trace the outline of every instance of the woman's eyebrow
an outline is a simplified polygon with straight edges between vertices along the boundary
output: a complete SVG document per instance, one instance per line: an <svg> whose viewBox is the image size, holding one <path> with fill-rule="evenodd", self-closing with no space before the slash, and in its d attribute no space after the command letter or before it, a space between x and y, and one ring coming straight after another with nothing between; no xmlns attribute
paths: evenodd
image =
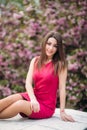
<svg viewBox="0 0 87 130"><path fill-rule="evenodd" d="M49 41L46 43L50 43L53 44L51 43L53 42ZM54 45L58 46L55 42Z"/></svg>

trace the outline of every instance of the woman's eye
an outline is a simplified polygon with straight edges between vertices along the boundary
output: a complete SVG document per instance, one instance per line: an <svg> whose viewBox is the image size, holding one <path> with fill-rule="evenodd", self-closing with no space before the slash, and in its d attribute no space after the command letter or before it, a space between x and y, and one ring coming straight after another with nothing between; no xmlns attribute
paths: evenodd
<svg viewBox="0 0 87 130"><path fill-rule="evenodd" d="M57 48L59 46L57 45L53 45L53 47ZM48 42L47 43L48 45L52 45L52 43Z"/></svg>
<svg viewBox="0 0 87 130"><path fill-rule="evenodd" d="M48 45L51 45L51 43L47 42Z"/></svg>
<svg viewBox="0 0 87 130"><path fill-rule="evenodd" d="M59 46L55 45L53 46L56 48Z"/></svg>

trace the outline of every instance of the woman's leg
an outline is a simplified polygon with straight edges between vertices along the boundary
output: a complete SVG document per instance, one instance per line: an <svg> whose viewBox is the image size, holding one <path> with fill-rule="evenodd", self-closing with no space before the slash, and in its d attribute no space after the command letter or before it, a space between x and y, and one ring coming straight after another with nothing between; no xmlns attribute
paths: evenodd
<svg viewBox="0 0 87 130"><path fill-rule="evenodd" d="M11 95L5 98L0 100L0 113L2 111L15 102L19 100L22 100L23 99L21 95L19 94L15 94Z"/></svg>
<svg viewBox="0 0 87 130"><path fill-rule="evenodd" d="M0 113L0 119L5 119L10 118L15 116L19 113L21 112L28 116L32 113L31 107L29 102L25 100L21 100L17 101L13 103L1 112Z"/></svg>

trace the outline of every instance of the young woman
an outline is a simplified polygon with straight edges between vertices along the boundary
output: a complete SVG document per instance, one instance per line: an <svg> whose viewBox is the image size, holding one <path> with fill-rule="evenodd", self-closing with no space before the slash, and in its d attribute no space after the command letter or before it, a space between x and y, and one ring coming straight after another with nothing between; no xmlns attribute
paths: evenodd
<svg viewBox="0 0 87 130"><path fill-rule="evenodd" d="M67 69L67 63L66 63L64 51L62 42L62 38L60 34L52 31L53 32L48 33L44 39L42 46L41 55L36 57L32 59L30 64L29 69L26 80L26 86L25 84L26 90L26 92L17 94L11 95L1 100L0 101L0 119L4 119L13 117L20 113L21 116L36 119L40 119L52 117L55 111L56 105L57 94L57 90L59 89L60 105L60 116L62 120L67 121L72 121L73 123L74 119L69 115L67 115L64 109L65 109L66 93L65 86L66 88Z"/></svg>

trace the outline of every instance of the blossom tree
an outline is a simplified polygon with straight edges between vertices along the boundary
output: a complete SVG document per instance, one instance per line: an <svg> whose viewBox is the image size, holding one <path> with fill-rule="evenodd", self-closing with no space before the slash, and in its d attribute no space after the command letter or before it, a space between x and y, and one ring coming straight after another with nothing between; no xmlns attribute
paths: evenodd
<svg viewBox="0 0 87 130"><path fill-rule="evenodd" d="M86 68L87 60L87 6L87 1L85 0L69 0L71 1L65 0L50 0L52 1L46 0L35 0L37 1L33 0L31 2L27 0L22 1L22 0L18 1L16 0L15 2L11 0L8 0L8 2L3 0L0 4L0 96L1 98L10 94L18 92L25 91L25 80L30 60L35 56L40 54L40 48L42 41L42 40L46 33L50 31L50 30L54 30L60 32L63 38L63 43L65 47L66 54L68 63L68 75L66 88L67 90L67 105L70 107L74 107L82 110L87 111L87 105L86 107L87 101L87 66Z"/></svg>

